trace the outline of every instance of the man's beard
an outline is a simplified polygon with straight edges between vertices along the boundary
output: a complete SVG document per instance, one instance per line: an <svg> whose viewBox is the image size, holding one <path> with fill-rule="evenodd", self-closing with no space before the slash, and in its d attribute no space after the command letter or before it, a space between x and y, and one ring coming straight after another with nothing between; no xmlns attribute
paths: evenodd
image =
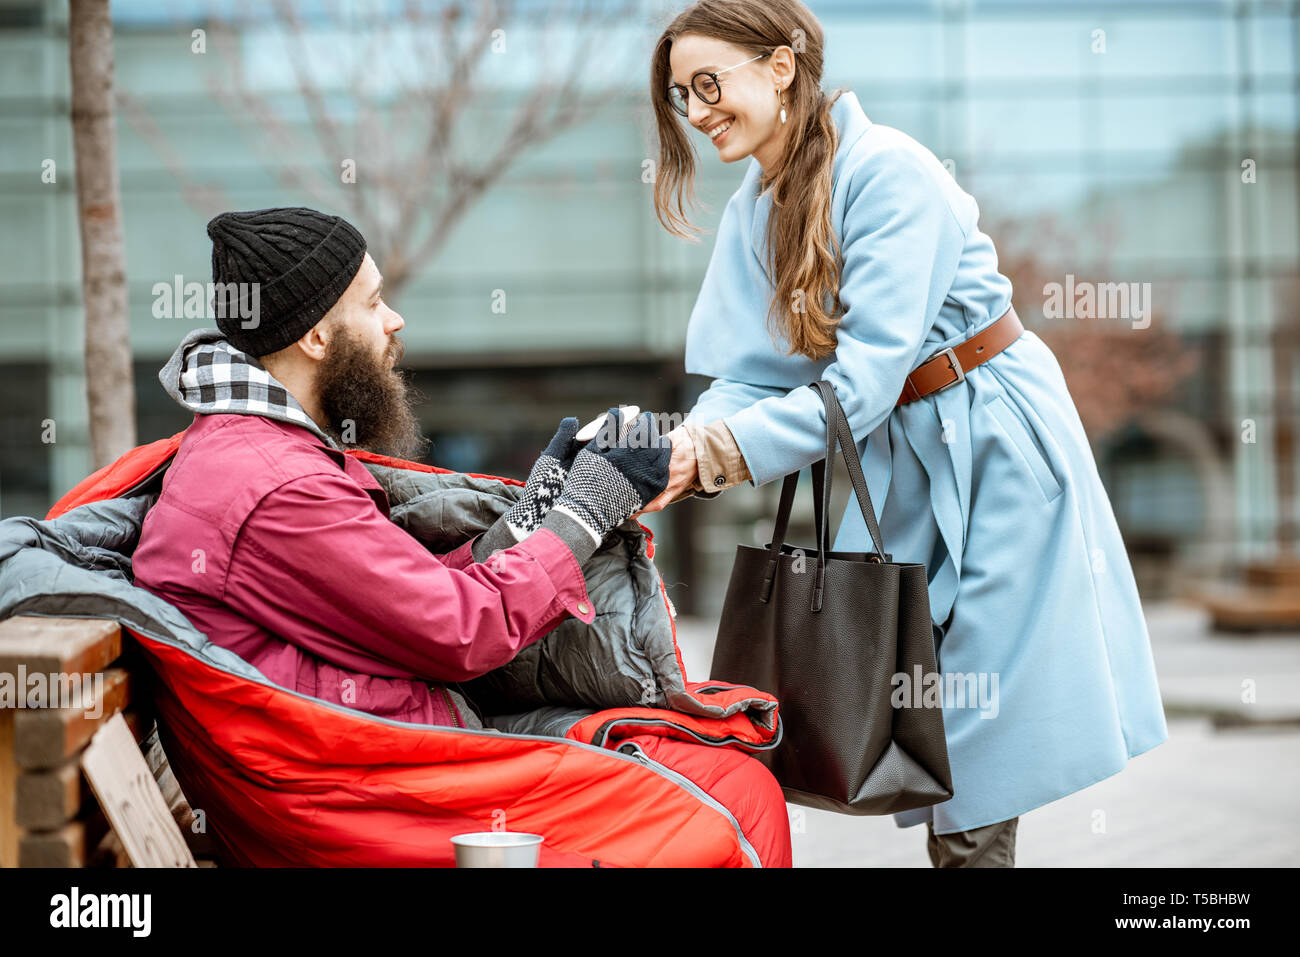
<svg viewBox="0 0 1300 957"><path fill-rule="evenodd" d="M406 372L388 366L388 357L395 354L399 362L405 347L396 338L379 359L364 342L339 329L317 371L317 386L321 409L328 420L323 429L342 445L359 447L380 454L408 460L418 460L427 451L428 441L422 435L414 407L423 398L408 380Z"/></svg>

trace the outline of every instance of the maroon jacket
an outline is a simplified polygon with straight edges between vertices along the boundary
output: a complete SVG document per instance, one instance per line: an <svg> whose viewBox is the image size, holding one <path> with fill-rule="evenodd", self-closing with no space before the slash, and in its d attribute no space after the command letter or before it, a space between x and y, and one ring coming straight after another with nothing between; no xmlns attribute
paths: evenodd
<svg viewBox="0 0 1300 957"><path fill-rule="evenodd" d="M161 495L146 517L133 561L136 583L174 605L211 640L254 665L271 681L302 693L397 720L466 727L442 683L467 680L507 663L524 647L550 633L568 614L590 623L596 615L577 559L553 532L543 528L480 565L471 556L472 541L438 557L388 519L388 498L380 485L357 459L327 445L306 428L254 414L197 414L164 478Z"/></svg>

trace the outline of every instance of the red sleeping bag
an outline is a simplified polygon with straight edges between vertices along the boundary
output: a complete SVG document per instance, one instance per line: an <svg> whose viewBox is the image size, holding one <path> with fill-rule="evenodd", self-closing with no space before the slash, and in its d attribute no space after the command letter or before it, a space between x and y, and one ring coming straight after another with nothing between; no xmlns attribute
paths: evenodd
<svg viewBox="0 0 1300 957"><path fill-rule="evenodd" d="M564 738L402 723L323 701L249 676L173 636L125 631L137 640L151 666L161 740L179 782L229 864L265 866L429 866L455 863L450 836L469 831L507 830L542 834L541 866L790 866L789 835L784 798L774 778L750 753L776 746L781 733L775 698L755 689L718 682L686 682L687 691L713 703L750 698L771 702L761 718L746 710L721 720L661 708L631 707L600 710L571 727ZM48 512L51 520L80 505L120 497L151 480L169 464L184 432L132 450L78 484ZM446 473L450 471L349 449L348 454L391 467Z"/></svg>

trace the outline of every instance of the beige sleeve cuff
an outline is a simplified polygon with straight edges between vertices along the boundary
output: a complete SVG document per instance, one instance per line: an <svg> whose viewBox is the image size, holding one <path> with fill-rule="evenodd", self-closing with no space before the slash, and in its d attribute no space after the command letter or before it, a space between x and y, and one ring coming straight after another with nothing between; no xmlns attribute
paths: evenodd
<svg viewBox="0 0 1300 957"><path fill-rule="evenodd" d="M697 494L700 490L697 482L695 487L692 487L685 490L675 498L671 500L666 504L670 505L675 504Z"/></svg>
<svg viewBox="0 0 1300 957"><path fill-rule="evenodd" d="M698 466L697 491L718 492L747 481L751 478L751 474L730 430L721 418L703 426L690 422L682 424L693 440Z"/></svg>

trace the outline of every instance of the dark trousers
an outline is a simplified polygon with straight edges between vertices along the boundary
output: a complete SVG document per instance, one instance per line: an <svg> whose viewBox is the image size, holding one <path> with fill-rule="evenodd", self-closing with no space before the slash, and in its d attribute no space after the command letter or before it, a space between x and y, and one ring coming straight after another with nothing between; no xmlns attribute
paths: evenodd
<svg viewBox="0 0 1300 957"><path fill-rule="evenodd" d="M934 867L1014 867L1015 843L1018 816L1010 819L974 829L940 835L935 834L932 822L927 822L928 835L927 850ZM951 614L943 627L933 625L937 655L947 629L953 619Z"/></svg>
<svg viewBox="0 0 1300 957"><path fill-rule="evenodd" d="M934 867L1014 867L1016 833L1018 821L1016 817L1008 820L965 831L936 835L931 822L927 822L928 835L927 850Z"/></svg>

